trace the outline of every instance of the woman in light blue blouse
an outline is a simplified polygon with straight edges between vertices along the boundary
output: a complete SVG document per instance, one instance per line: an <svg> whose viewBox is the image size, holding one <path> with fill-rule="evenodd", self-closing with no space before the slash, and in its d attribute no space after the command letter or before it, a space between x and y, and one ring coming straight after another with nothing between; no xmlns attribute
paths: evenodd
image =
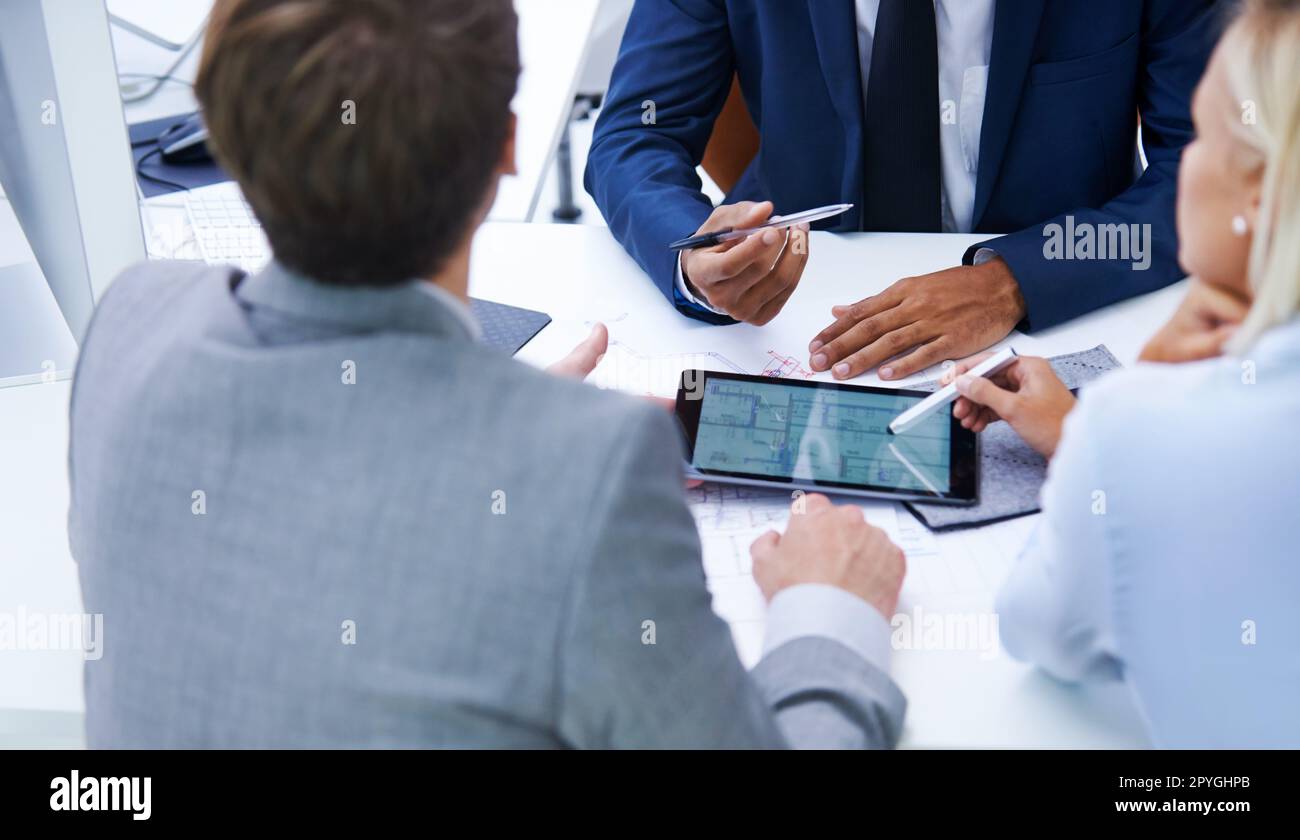
<svg viewBox="0 0 1300 840"><path fill-rule="evenodd" d="M953 370L963 397L953 410L966 426L978 430L1002 418L1052 461L1043 494L1044 521L998 596L1002 640L1010 653L1068 681L1122 679L1130 685L1156 746L1300 747L1300 317L1300 10L1300 0L1249 0L1221 42L1197 91L1193 110L1198 136L1182 157L1178 202L1180 261L1193 279L1187 300L1143 352L1143 363L1089 387L1078 405L1042 359L1024 359L992 382L964 375L972 359Z"/></svg>

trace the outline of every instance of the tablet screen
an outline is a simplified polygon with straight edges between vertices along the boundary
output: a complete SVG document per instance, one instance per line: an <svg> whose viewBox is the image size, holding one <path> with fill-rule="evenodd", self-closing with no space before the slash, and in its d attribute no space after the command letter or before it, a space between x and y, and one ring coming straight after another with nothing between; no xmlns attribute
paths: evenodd
<svg viewBox="0 0 1300 840"><path fill-rule="evenodd" d="M938 411L902 435L889 434L887 426L895 417L928 396L920 392L688 370L679 393L679 416L687 433L691 467L705 475L858 490L911 497L967 501L974 500L975 437L951 417L951 407Z"/></svg>

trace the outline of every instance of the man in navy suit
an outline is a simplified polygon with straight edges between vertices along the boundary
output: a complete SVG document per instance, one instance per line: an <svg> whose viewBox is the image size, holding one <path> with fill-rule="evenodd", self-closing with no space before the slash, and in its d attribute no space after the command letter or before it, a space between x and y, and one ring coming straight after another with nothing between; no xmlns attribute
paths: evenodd
<svg viewBox="0 0 1300 840"><path fill-rule="evenodd" d="M1176 173L1182 149L1192 136L1189 103L1219 29L1216 0L636 0L591 150L585 181L617 237L681 313L712 323L768 323L797 287L807 257L804 231L766 235L677 257L666 245L693 232L760 223L770 216L838 202L854 202L854 210L817 226L830 230L950 231L1001 234L969 249L955 268L900 280L882 293L832 311L837 319L810 343L810 365L845 380L879 365L882 379L900 379L945 359L961 358L997 342L1014 329L1038 330L1179 280L1174 214ZM761 150L723 204L715 209L701 192L696 169L735 76L761 139ZM1147 167L1142 169L1137 146L1139 126Z"/></svg>

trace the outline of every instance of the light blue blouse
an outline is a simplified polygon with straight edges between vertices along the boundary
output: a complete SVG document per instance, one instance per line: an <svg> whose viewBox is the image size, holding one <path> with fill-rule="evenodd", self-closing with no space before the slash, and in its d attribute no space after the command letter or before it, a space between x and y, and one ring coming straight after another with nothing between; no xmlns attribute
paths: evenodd
<svg viewBox="0 0 1300 840"><path fill-rule="evenodd" d="M999 594L998 607L1002 643L1015 658L1035 663L1065 681L1124 679L1131 687L1155 745L1173 747L1300 747L1300 322L1269 331L1243 356L1182 365L1143 365L1111 375L1087 388L1069 419L1043 491L1043 521Z"/></svg>

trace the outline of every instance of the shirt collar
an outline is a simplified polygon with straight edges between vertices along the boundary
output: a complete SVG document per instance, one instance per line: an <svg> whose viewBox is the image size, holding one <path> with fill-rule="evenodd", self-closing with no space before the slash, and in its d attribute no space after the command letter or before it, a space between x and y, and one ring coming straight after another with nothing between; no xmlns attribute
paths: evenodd
<svg viewBox="0 0 1300 840"><path fill-rule="evenodd" d="M422 291L438 300L452 312L475 341L481 340L483 331L481 325L470 306L463 299L430 281L420 281L419 286Z"/></svg>
<svg viewBox="0 0 1300 840"><path fill-rule="evenodd" d="M233 293L242 304L265 309L294 320L325 326L336 326L342 330L418 332L444 335L477 341L482 331L470 310L459 298L427 281L415 280L387 287L329 285L312 280L274 261L258 273L245 278L236 285Z"/></svg>

